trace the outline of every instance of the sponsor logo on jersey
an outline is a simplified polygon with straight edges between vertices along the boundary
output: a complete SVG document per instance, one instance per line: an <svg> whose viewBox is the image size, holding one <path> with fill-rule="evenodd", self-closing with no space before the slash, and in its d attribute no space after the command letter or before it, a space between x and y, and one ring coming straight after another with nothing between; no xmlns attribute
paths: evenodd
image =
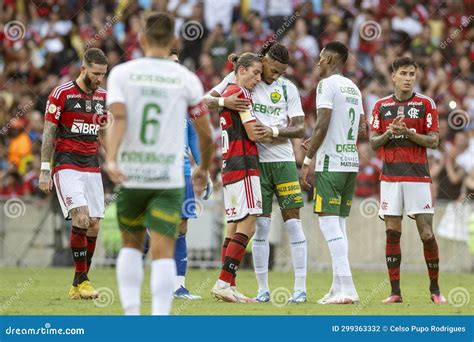
<svg viewBox="0 0 474 342"><path fill-rule="evenodd" d="M418 102L412 101L414 102L409 102L408 101L407 106L423 106L423 102Z"/></svg>
<svg viewBox="0 0 474 342"><path fill-rule="evenodd" d="M418 116L419 110L415 108L414 109L413 107L409 109L407 113L410 117L410 118L415 119L413 118L418 118Z"/></svg>
<svg viewBox="0 0 474 342"><path fill-rule="evenodd" d="M394 106L395 104L395 102L391 101L393 102L386 102L382 103L380 107L390 106Z"/></svg>
<svg viewBox="0 0 474 342"><path fill-rule="evenodd" d="M94 96L93 99L93 100L100 101L104 101L106 100L102 97L98 96Z"/></svg>
<svg viewBox="0 0 474 342"><path fill-rule="evenodd" d="M276 104L275 103L279 102L281 98L281 94L277 91L275 91L270 94L270 98L272 102L272 103Z"/></svg>
<svg viewBox="0 0 474 342"><path fill-rule="evenodd" d="M71 130L72 133L77 133L93 135L97 135L100 128L100 125L92 123L78 122L75 121L72 125Z"/></svg>
<svg viewBox="0 0 474 342"><path fill-rule="evenodd" d="M66 97L66 99L75 98L81 98L81 94L68 94Z"/></svg>
<svg viewBox="0 0 474 342"><path fill-rule="evenodd" d="M255 103L253 106L253 110L256 112L258 112L269 115L275 116L279 116L282 108L281 107L277 107L269 106L263 104Z"/></svg>

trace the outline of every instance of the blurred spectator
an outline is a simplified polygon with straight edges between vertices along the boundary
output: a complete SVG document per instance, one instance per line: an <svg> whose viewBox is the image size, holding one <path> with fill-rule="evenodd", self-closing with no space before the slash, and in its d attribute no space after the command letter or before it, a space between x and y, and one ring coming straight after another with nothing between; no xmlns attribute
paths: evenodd
<svg viewBox="0 0 474 342"><path fill-rule="evenodd" d="M369 142L363 142L358 145L359 157L359 171L357 175L356 180L355 196L360 197L368 197L377 196L380 191L379 184L379 180L381 172L381 162L375 159L375 154L371 148Z"/></svg>
<svg viewBox="0 0 474 342"><path fill-rule="evenodd" d="M18 167L22 158L31 154L32 150L32 144L30 139L28 133L23 130L24 124L24 120L18 119L13 123L9 133L10 137L10 141L8 149L8 159L14 166Z"/></svg>

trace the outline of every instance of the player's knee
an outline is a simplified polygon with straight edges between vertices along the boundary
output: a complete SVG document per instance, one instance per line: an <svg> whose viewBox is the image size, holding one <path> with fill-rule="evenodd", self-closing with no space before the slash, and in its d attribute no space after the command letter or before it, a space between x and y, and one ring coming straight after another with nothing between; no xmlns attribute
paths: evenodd
<svg viewBox="0 0 474 342"><path fill-rule="evenodd" d="M423 242L428 240L432 239L434 235L431 229L426 229L421 232L420 237Z"/></svg>
<svg viewBox="0 0 474 342"><path fill-rule="evenodd" d="M295 208L291 209L287 209L281 210L283 221L285 221L285 222L291 219L299 219L300 217L298 208Z"/></svg>
<svg viewBox="0 0 474 342"><path fill-rule="evenodd" d="M187 234L187 220L182 220L179 225L178 230L179 235L183 235Z"/></svg>
<svg viewBox="0 0 474 342"><path fill-rule="evenodd" d="M91 221L90 223L90 218L85 214L79 213L73 220L73 224L81 228L89 228Z"/></svg>
<svg viewBox="0 0 474 342"><path fill-rule="evenodd" d="M90 219L90 223L88 229L88 235L91 236L97 236L99 232L99 220L97 219Z"/></svg>

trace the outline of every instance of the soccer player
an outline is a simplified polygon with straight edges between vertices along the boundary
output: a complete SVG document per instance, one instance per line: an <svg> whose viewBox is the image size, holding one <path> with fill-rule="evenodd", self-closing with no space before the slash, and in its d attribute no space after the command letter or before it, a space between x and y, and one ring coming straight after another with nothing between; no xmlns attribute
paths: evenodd
<svg viewBox="0 0 474 342"><path fill-rule="evenodd" d="M232 283L248 243L255 231L256 216L262 213L262 207L258 165L258 153L256 145L255 127L256 121L251 108L241 111L235 111L224 108L220 113L220 124L222 132L222 175L226 218L228 223L226 238L228 244L223 252L223 264L219 278L210 292L215 298L229 302L249 302L254 301L240 293ZM237 93L243 98L251 100L250 90L254 88L261 79L262 63L257 54L246 53L238 57L234 54L229 57L235 65L234 69L236 76L235 82L228 85L222 93L223 98Z"/></svg>
<svg viewBox="0 0 474 342"><path fill-rule="evenodd" d="M147 18L140 40L145 56L116 66L111 72L108 79L108 105L114 118L114 125L106 131L106 169L113 182L123 185L117 201L117 216L122 235L123 245L117 259L117 276L120 298L126 315L140 315L140 295L143 278L143 261L142 256L146 226L151 230L151 290L153 315L166 315L170 313L174 290L176 273L176 264L174 258L175 235L180 219L180 211L184 196L183 154L185 141L183 124L188 115L193 120L199 137L202 160L193 175L196 195L200 195L207 185L208 173L213 152L213 146L207 109L201 101L203 93L202 85L196 75L168 58L170 49L175 42L174 19L166 13L152 13Z"/></svg>
<svg viewBox="0 0 474 342"><path fill-rule="evenodd" d="M289 63L289 53L285 46L276 43L268 46L260 52L263 68L262 78L263 82L259 82L252 92L253 110L258 121L256 128L256 135L265 139L270 139L270 143L258 143L260 176L261 187L263 202L263 214L257 218L257 226L252 245L253 262L259 289L255 300L267 303L270 299L270 292L268 282L269 254L270 250L269 241L273 194L277 197L285 225L288 231L295 278L294 289L290 302L301 303L306 302L307 244L299 214L299 210L303 205L303 201L293 149L290 139L304 137L304 115L298 90L294 84L286 78L282 77ZM227 85L235 79L235 73L229 73L219 85L215 87L205 99L206 103L212 108L222 106L230 109L239 110L248 103L240 102L238 97L234 96L218 98ZM224 245L224 250L229 241L225 240Z"/></svg>
<svg viewBox="0 0 474 342"><path fill-rule="evenodd" d="M314 197L314 212L318 214L320 228L328 245L332 259L333 279L331 290L317 302L323 304L348 304L360 301L354 285L348 258L348 243L346 231L346 219L349 215L355 188L355 181L359 165L358 152L356 146L359 132L365 133L365 123L362 102L361 92L353 82L341 74L348 57L348 48L339 41L333 41L328 43L320 53L318 67L322 78L317 87L317 96L316 100L317 114L316 125L310 140L301 172L301 183L307 188L311 187L308 182L309 165L316 152L315 182Z"/></svg>
<svg viewBox="0 0 474 342"><path fill-rule="evenodd" d="M426 148L436 149L439 142L438 129L438 116L435 103L431 98L413 91L416 79L417 65L414 60L408 57L399 57L392 64L392 78L395 88L395 93L377 101L374 107L370 123L371 131L370 143L374 150L382 149L383 163L381 178L381 188L379 216L384 219L386 228L386 259L391 287L391 294L382 303L402 303L400 285L400 271L401 257L400 240L402 228L401 223L404 210L409 217L415 219L418 231L423 244L424 255L430 280L431 300L436 303L447 303L440 291L438 283L439 263L438 247L432 227L434 208L431 179L428 166Z"/></svg>
<svg viewBox="0 0 474 342"><path fill-rule="evenodd" d="M72 285L68 295L70 299L89 299L96 298L98 294L89 281L88 274L95 248L99 227L99 219L103 218L105 209L103 187L98 156L100 127L107 123L107 114L105 110L106 92L100 85L107 70L107 58L100 49L92 48L85 51L79 76L75 81L71 81L57 87L50 93L46 107L44 128L41 153L41 169L38 187L45 193L51 193L53 176L59 202L65 218L72 221L70 244L74 262L75 272ZM54 169L51 171L51 160Z"/></svg>
<svg viewBox="0 0 474 342"><path fill-rule="evenodd" d="M186 238L188 218L197 218L196 211L195 195L193 189L191 173L191 165L190 156L196 164L200 164L200 155L198 138L191 120L185 119L185 142L184 166L185 186L185 196L183 204L181 208L181 219L178 230L178 236L175 243L175 259L177 272L174 297L177 298L193 300L201 299L201 296L193 295L185 286L185 278L187 267L187 253ZM170 50L170 60L179 63L179 54L177 49ZM212 193L212 181L208 182L203 199L207 200ZM143 257L145 257L149 249L149 234L146 234L145 247Z"/></svg>

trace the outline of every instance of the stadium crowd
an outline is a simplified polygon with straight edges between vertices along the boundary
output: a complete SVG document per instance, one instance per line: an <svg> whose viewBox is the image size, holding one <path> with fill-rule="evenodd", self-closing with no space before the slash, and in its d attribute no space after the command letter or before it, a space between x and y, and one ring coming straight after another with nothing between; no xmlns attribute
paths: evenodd
<svg viewBox="0 0 474 342"><path fill-rule="evenodd" d="M217 1L178 0L100 1L72 0L40 1L4 0L1 13L0 38L0 162L1 196L43 196L37 187L40 164L40 154L46 98L54 87L77 77L83 52L90 47L99 47L107 54L110 70L114 65L143 55L138 40L142 14L152 10L167 10L178 18L176 32L179 37L180 60L198 75L206 90L211 90L232 68L226 57L232 52L258 51L268 40L277 40L286 45L293 56L286 75L299 88L307 125L307 136L311 135L315 122L315 87L319 80L316 65L321 46L334 39L350 45L351 53L345 72L362 90L368 121L375 101L393 92L390 65L396 57L410 54L419 64L417 89L435 100L440 118L440 144L438 150L430 151L429 160L437 199L462 200L468 195L463 182L474 177L474 26L474 2L470 0L431 1L357 0L310 1L292 0L233 0ZM359 143L360 170L357 180L356 197L378 196L381 161L365 141ZM221 143L217 112L212 112L216 147ZM299 142L294 142L298 164L302 162L304 154ZM217 184L219 168L219 147L213 172ZM103 173L106 190L110 193L112 186Z"/></svg>

